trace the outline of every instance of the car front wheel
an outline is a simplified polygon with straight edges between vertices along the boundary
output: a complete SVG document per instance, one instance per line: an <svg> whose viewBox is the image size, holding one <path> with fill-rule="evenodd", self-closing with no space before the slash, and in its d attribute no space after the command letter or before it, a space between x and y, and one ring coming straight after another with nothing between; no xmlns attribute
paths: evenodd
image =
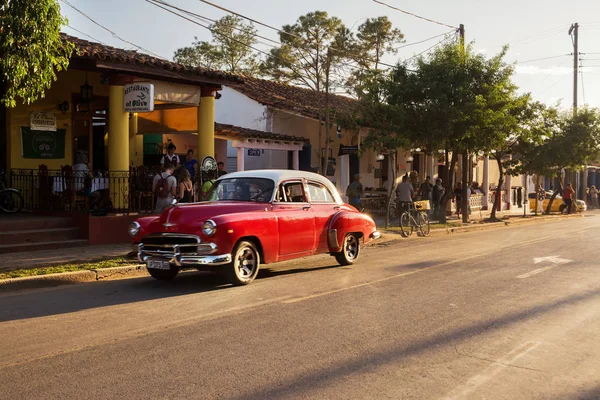
<svg viewBox="0 0 600 400"><path fill-rule="evenodd" d="M357 236L353 234L347 234L344 239L342 250L341 252L335 254L335 258L340 265L351 265L355 263L358 258L360 251L360 245L359 240Z"/></svg>
<svg viewBox="0 0 600 400"><path fill-rule="evenodd" d="M227 266L226 275L228 280L235 286L246 285L252 282L256 277L258 273L260 265L260 255L256 247L252 242L246 241L240 241L234 249L232 262Z"/></svg>

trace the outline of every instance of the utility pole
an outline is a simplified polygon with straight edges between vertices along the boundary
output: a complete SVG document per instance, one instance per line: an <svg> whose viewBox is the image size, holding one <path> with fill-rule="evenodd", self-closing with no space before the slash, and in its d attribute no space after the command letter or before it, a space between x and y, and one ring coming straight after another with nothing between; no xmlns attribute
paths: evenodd
<svg viewBox="0 0 600 400"><path fill-rule="evenodd" d="M328 47L327 52L325 71L326 74L325 79L325 94L326 98L325 113L326 111L325 120L325 153L323 169L323 176L327 176L327 170L329 163L330 136L330 95L329 91L331 64L331 51Z"/></svg>
<svg viewBox="0 0 600 400"><path fill-rule="evenodd" d="M468 209L469 208L468 189L470 187L469 176L469 171L468 171L470 162L469 161L470 157L467 149L462 149L462 183L463 181L461 208L462 214L462 222L467 223L469 218ZM464 24L460 24L459 28L460 41L464 58L466 56L465 51L465 31ZM456 207L459 207L458 203Z"/></svg>
<svg viewBox="0 0 600 400"><path fill-rule="evenodd" d="M574 81L573 86L573 111L576 115L577 110L578 84L578 67L579 63L578 40L578 30L579 26L577 22L571 25L571 26L568 32L570 36L572 35L574 50L573 54L574 58L574 69L573 74L574 72L573 81Z"/></svg>

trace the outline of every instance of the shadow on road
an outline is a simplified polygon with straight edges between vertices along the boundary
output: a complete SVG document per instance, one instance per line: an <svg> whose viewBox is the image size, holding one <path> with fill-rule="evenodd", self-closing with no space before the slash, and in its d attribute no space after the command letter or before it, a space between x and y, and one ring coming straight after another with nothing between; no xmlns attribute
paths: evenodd
<svg viewBox="0 0 600 400"><path fill-rule="evenodd" d="M403 343L395 347L388 348L384 351L371 353L367 358L363 355L354 359L349 359L340 364L328 367L324 365L316 372L297 377L287 382L281 382L275 387L270 387L258 392L244 393L230 399L261 399L296 397L307 397L306 389L310 387L314 390L324 389L332 382L338 382L348 377L355 376L365 373L373 373L378 368L384 365L401 363L406 358L452 344L456 344L472 337L484 334L489 331L508 327L556 310L562 308L585 302L592 304L600 300L600 290L595 290L572 296L485 321L447 333L442 334L411 343ZM598 388L594 388L586 392L578 394L573 393L561 398L576 399L597 399Z"/></svg>

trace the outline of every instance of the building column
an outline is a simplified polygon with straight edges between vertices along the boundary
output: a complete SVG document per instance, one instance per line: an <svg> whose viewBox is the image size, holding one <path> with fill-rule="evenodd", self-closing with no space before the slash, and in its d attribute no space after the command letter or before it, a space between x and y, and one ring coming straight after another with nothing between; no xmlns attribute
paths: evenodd
<svg viewBox="0 0 600 400"><path fill-rule="evenodd" d="M299 170L299 150L293 150L292 153L292 168L295 170Z"/></svg>
<svg viewBox="0 0 600 400"><path fill-rule="evenodd" d="M483 173L482 190L485 194L482 200L483 200L483 204L482 205L484 210L490 209L489 208L489 156L485 154L483 164Z"/></svg>
<svg viewBox="0 0 600 400"><path fill-rule="evenodd" d="M110 179L109 183L111 200L116 211L123 210L128 208L129 188L129 114L124 111L124 86L111 85L109 88L108 155L108 162Z"/></svg>
<svg viewBox="0 0 600 400"><path fill-rule="evenodd" d="M246 170L245 169L244 164L245 148L239 147L237 149L237 170L238 172Z"/></svg>
<svg viewBox="0 0 600 400"><path fill-rule="evenodd" d="M197 159L200 161L206 156L214 157L214 129L215 121L214 112L215 92L214 88L206 87L201 88L201 101L198 108L198 142Z"/></svg>
<svg viewBox="0 0 600 400"><path fill-rule="evenodd" d="M505 189L507 194L506 197L506 210L510 210L512 206L512 199L513 201L512 191L511 186L512 188L512 176L510 175L505 175Z"/></svg>
<svg viewBox="0 0 600 400"><path fill-rule="evenodd" d="M588 201L587 188L590 186L588 182L588 172L589 172L587 167L585 167L582 174L583 174L583 177L581 185L582 189L583 199L586 203Z"/></svg>

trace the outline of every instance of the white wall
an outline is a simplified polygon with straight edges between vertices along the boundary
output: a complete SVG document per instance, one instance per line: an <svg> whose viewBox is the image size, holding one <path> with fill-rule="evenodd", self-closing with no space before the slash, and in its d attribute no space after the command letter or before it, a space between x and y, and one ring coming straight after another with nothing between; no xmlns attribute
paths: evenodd
<svg viewBox="0 0 600 400"><path fill-rule="evenodd" d="M222 97L215 101L215 121L218 123L233 125L244 128L265 131L266 125L266 107L255 101L228 87L223 87L221 93Z"/></svg>

